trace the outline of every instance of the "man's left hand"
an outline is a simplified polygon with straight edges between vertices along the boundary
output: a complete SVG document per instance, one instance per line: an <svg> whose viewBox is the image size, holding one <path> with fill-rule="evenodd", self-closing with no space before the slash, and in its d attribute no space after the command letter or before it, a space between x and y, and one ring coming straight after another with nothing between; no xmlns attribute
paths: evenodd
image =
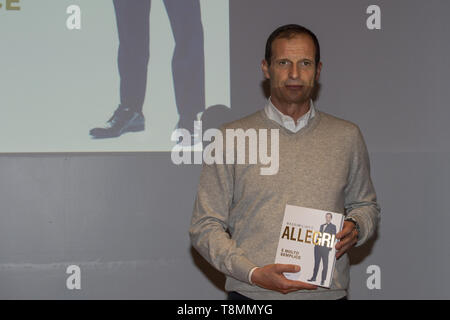
<svg viewBox="0 0 450 320"><path fill-rule="evenodd" d="M336 238L340 240L336 245L335 247L337 251L336 256L337 260L338 259L346 252L351 248L357 243L358 233L358 232L355 227L355 224L349 221L344 221L344 225L342 231L337 234Z"/></svg>

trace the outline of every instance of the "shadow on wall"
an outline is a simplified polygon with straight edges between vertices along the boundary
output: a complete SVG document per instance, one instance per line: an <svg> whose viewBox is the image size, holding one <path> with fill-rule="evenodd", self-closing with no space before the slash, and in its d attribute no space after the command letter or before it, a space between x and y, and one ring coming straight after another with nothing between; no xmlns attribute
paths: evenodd
<svg viewBox="0 0 450 320"><path fill-rule="evenodd" d="M239 115L234 112L234 109L228 108L227 106L218 104L219 105L214 105L207 108L203 113L201 118L202 124L202 128L203 132L211 128L220 128L224 124L235 120L239 118Z"/></svg>
<svg viewBox="0 0 450 320"><path fill-rule="evenodd" d="M225 279L226 281L225 275L217 270L208 262L192 247L190 251L192 259L195 265L213 285L218 289L225 292Z"/></svg>
<svg viewBox="0 0 450 320"><path fill-rule="evenodd" d="M357 265L363 262L363 260L367 257L371 255L374 245L377 240L379 236L378 231L378 227L374 235L365 243L362 245L358 247L354 247L350 250L348 256L349 254L350 265Z"/></svg>

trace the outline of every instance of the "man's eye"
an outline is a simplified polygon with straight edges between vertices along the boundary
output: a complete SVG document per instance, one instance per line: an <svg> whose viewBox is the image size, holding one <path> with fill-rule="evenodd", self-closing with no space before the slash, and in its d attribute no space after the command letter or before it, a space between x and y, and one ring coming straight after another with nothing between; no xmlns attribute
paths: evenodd
<svg viewBox="0 0 450 320"><path fill-rule="evenodd" d="M279 64L280 65L287 65L288 63L288 61L282 60L284 61L280 61Z"/></svg>
<svg viewBox="0 0 450 320"><path fill-rule="evenodd" d="M308 61L302 61L302 65L305 66L311 66L312 64L312 62Z"/></svg>

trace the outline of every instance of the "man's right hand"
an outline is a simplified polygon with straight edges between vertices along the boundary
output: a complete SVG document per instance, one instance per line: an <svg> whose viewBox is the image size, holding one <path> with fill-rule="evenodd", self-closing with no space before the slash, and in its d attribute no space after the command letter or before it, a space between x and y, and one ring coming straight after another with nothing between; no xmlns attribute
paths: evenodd
<svg viewBox="0 0 450 320"><path fill-rule="evenodd" d="M251 276L251 280L254 284L266 289L277 291L284 294L304 289L309 290L313 290L317 289L317 286L302 282L287 279L283 274L285 272L294 273L300 271L300 266L295 265L283 264L272 264L261 267L254 270Z"/></svg>

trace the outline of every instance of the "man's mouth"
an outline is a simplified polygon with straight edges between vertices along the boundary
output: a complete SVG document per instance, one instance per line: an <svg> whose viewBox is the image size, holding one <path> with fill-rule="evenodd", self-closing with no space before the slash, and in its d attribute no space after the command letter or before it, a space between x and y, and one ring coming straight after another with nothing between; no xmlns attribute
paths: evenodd
<svg viewBox="0 0 450 320"><path fill-rule="evenodd" d="M286 88L292 90L301 90L303 87L303 85L286 85Z"/></svg>

